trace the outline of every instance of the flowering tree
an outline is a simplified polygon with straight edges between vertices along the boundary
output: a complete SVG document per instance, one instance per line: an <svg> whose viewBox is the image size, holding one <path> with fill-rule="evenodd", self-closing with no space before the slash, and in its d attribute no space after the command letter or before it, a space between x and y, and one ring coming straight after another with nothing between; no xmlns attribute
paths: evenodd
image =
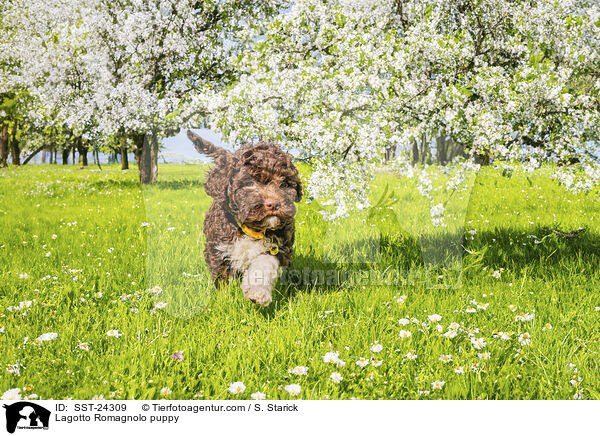
<svg viewBox="0 0 600 436"><path fill-rule="evenodd" d="M64 130L71 139L72 146L79 151L81 164L87 165L87 148L85 135L89 135L94 126L93 119L85 108L90 96L90 86L93 81L87 71L83 57L86 51L85 39L86 29L81 24L83 2L54 0L46 2L27 2L20 0L10 0L5 3L4 22L13 30L7 40L11 48L9 52L16 64L15 73L8 77L7 83L13 88L25 90L31 98L26 112L28 137L39 139L30 141L34 144L49 131ZM34 153L45 147L44 140ZM67 145L62 159L70 153Z"/></svg>
<svg viewBox="0 0 600 436"><path fill-rule="evenodd" d="M3 108L8 90L7 76L11 73L11 63L10 57L7 56L10 50L9 38L5 37L10 33L3 19L0 22L0 100L1 98L0 107L0 167L4 167L7 165L8 149L9 135L6 109ZM0 17L4 17L5 13L6 5L2 4L0 7Z"/></svg>
<svg viewBox="0 0 600 436"><path fill-rule="evenodd" d="M253 20L261 20L279 6L278 1L252 2L237 0L214 1L178 0L165 1L119 0L49 0L39 1L11 0L11 11L22 23L18 39L23 51L23 72L27 83L40 102L37 113L42 114L44 119L64 123L82 136L99 134L134 138L139 149L140 179L144 184L156 181L159 137L176 130L189 118L191 111L202 112L202 96L206 90L227 84L233 73L227 59L239 49L239 33Z"/></svg>
<svg viewBox="0 0 600 436"><path fill-rule="evenodd" d="M270 23L267 33L239 58L237 66L245 73L235 85L212 100L213 128L222 129L232 141L255 137L275 139L297 149L302 157L312 158L315 165L307 190L313 198L326 197L335 208L331 218L345 215L350 208L368 206L367 180L389 151L399 149L401 158L418 144L427 149L433 136L461 143L468 159L484 163L494 160L529 160L534 166L547 159L562 164L579 162L582 167L596 162L599 131L600 11L595 2L583 0L536 1L506 0L429 0L345 1L300 0ZM597 184L598 174L588 168L587 179ZM431 213L439 221L440 207ZM441 152L435 146L429 153Z"/></svg>
<svg viewBox="0 0 600 436"><path fill-rule="evenodd" d="M0 167L6 167L9 149L12 155L13 164L20 164L20 147L19 140L30 97L23 87L20 78L20 67L17 40L15 36L19 24L8 18L9 9L7 4L3 3L0 6Z"/></svg>
<svg viewBox="0 0 600 436"><path fill-rule="evenodd" d="M260 20L275 10L279 1L251 2L238 0L214 1L181 0L163 1L119 1L97 0L84 20L91 30L88 37L92 45L86 60L98 81L93 94L94 109L100 114L97 118L99 128L103 133L127 135L137 142L141 183L151 183L156 180L159 136L178 131L181 125L187 121L192 112L203 114L202 97L205 91L227 85L234 74L227 59L238 50L239 34L252 19Z"/></svg>

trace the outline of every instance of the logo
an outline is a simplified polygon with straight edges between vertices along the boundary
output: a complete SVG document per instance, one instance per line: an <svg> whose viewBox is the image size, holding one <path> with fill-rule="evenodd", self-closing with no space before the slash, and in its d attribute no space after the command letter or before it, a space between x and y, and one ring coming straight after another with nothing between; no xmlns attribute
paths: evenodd
<svg viewBox="0 0 600 436"><path fill-rule="evenodd" d="M6 409L6 426L8 433L14 433L16 428L23 429L48 429L51 412L43 407L33 403L25 401L20 401L7 406L7 405L2 406Z"/></svg>

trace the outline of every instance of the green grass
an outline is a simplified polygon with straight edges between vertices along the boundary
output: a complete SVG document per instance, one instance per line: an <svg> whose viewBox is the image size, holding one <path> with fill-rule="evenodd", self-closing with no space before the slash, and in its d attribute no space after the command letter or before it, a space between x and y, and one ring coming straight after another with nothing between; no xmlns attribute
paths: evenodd
<svg viewBox="0 0 600 436"><path fill-rule="evenodd" d="M290 399L284 386L299 383L304 399L570 399L580 389L584 399L599 399L600 283L600 206L598 192L574 195L542 174L503 176L490 167L479 174L471 191L460 193L447 208L454 214L445 230L431 228L428 207L410 180L384 173L374 180L374 201L389 187L398 200L333 225L322 220L317 202L301 203L298 214L296 254L292 269L310 278L278 284L272 306L260 310L245 300L235 281L225 290L212 290L203 259L202 220L210 202L201 185L206 167L162 165L156 186L140 188L136 171L122 172L112 165L102 171L40 165L0 170L0 330L0 393L20 387L24 396L34 394L44 399L89 398L142 399L161 398L161 388L169 387L172 399L247 399L256 390L272 399ZM586 231L573 239L552 234L551 229L571 231L583 226ZM339 368L321 357L334 350L346 364ZM227 389L231 382L243 381L247 390L234 396ZM484 339L486 346L480 350L473 347L468 334ZM58 334L57 339L36 343L36 338L51 331ZM287 371L297 366L309 367L306 375L293 375ZM359 358L382 361L380 365L357 366ZM455 338L444 337L451 323L459 324ZM334 273L342 279L316 281L320 274ZM442 334L427 316L440 314ZM427 277L441 278L439 282L459 286L432 286ZM531 321L516 321L520 313L536 314ZM519 344L520 334L530 333L530 345ZM332 371L344 377L340 384L330 381ZM172 359L170 354L183 350L183 362ZM379 353L369 350L376 341L384 347ZM402 327L398 321L403 318L419 320ZM446 382L441 390L431 388L435 380ZM110 329L120 330L121 337L106 336ZM452 363L440 362L440 355L451 355ZM18 363L19 374L3 369ZM31 307L8 310L30 300ZM497 332L508 332L510 339L502 341ZM410 338L400 338L401 330L412 332ZM163 291L158 295L147 290L157 286ZM164 309L154 307L158 302L168 303ZM410 352L418 356L414 361L405 356ZM77 345L87 343L87 352Z"/></svg>

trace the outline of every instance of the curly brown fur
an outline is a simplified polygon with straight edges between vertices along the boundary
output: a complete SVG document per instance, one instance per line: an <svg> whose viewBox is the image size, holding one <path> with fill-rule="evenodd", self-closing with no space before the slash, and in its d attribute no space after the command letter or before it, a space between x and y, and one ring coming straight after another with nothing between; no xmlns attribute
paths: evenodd
<svg viewBox="0 0 600 436"><path fill-rule="evenodd" d="M276 279L274 269L288 265L291 259L295 233L295 203L302 198L302 183L290 155L271 143L246 144L234 153L215 146L189 130L188 136L198 151L214 158L215 166L208 174L204 185L207 193L214 199L205 218L204 233L206 237L205 260L216 284L236 275L242 275L242 286L245 296L258 304L267 305L271 302L271 289ZM264 238L260 239L246 235L253 232L264 232ZM245 233L242 229L243 225L251 230Z"/></svg>

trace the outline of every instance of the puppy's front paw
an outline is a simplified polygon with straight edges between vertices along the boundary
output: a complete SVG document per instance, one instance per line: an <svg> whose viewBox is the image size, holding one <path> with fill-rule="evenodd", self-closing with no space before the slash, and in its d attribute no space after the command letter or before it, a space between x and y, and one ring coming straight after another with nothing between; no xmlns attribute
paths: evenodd
<svg viewBox="0 0 600 436"><path fill-rule="evenodd" d="M249 300L258 305L266 307L272 302L272 297L271 290L265 287L258 286L250 287L243 287L242 288L245 298Z"/></svg>

